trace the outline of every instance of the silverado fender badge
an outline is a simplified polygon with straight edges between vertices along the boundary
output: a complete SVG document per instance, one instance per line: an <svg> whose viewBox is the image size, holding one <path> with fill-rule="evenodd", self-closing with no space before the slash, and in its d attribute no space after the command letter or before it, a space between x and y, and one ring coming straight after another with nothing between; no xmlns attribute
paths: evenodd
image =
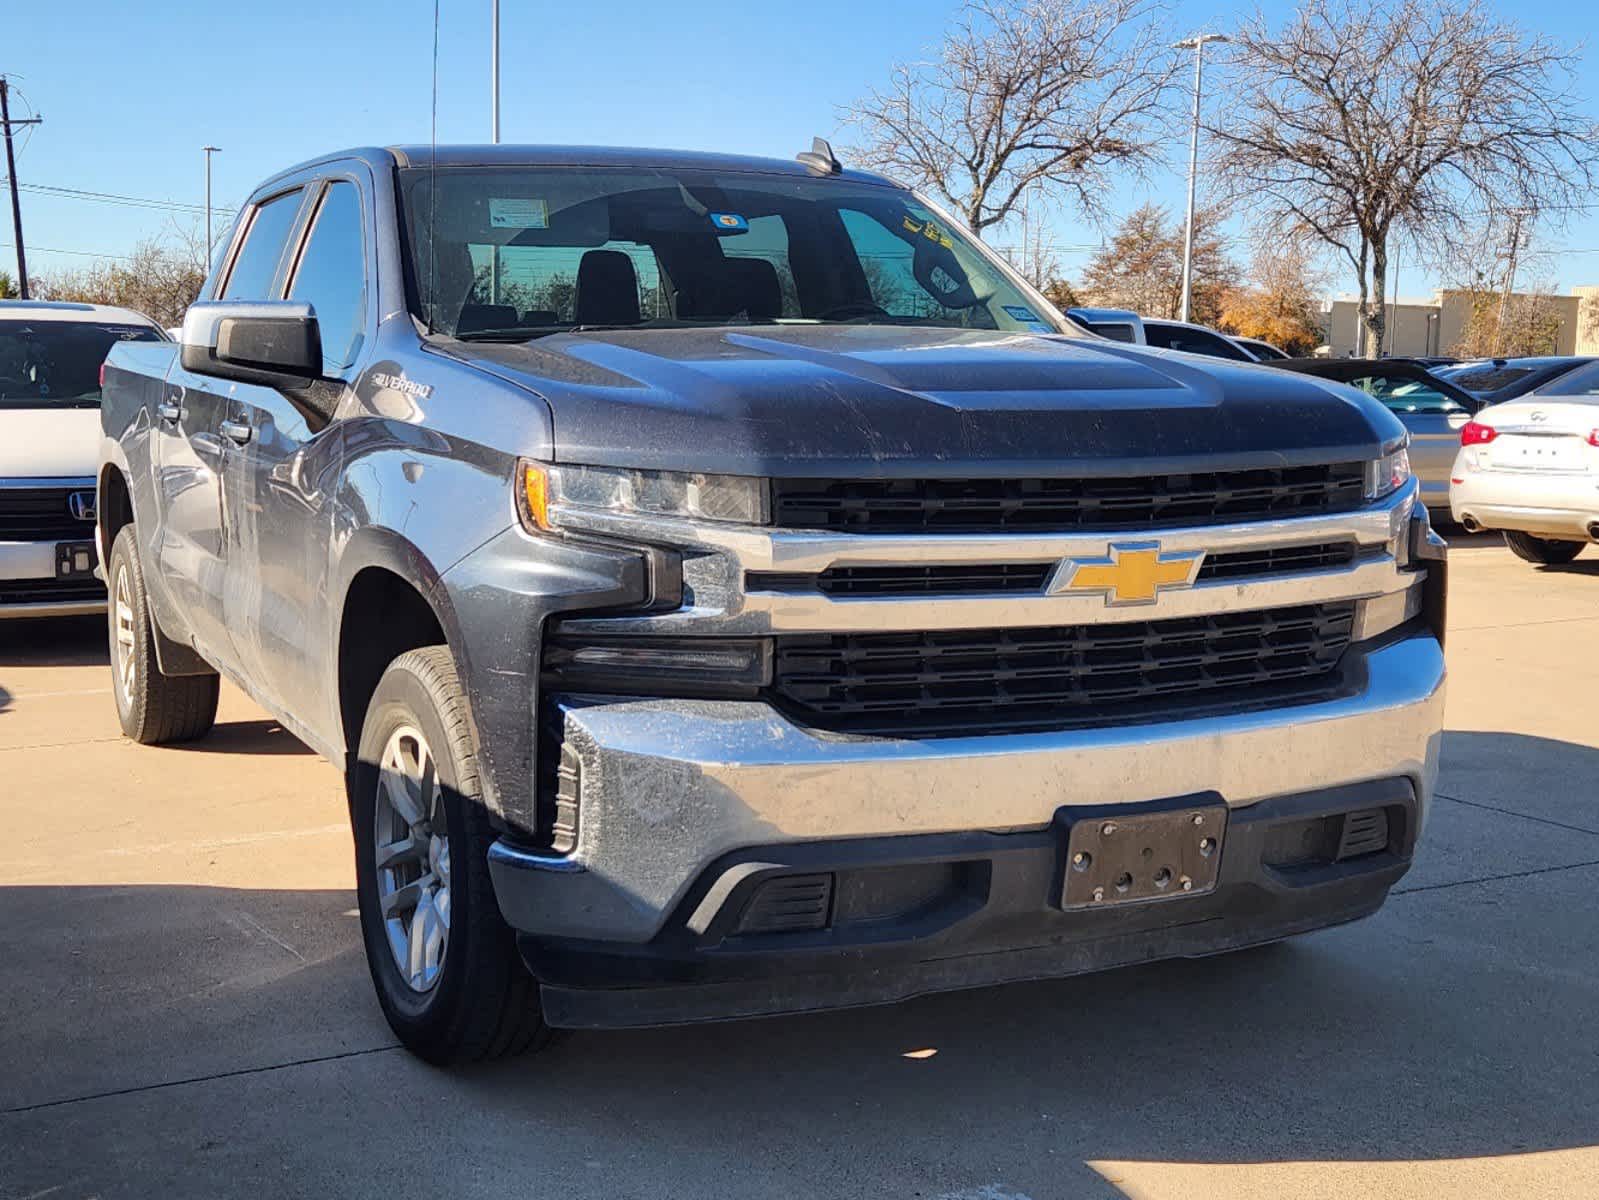
<svg viewBox="0 0 1599 1200"><path fill-rule="evenodd" d="M415 382L400 375L374 371L368 376L377 387L395 389L417 399L428 399L433 391L432 386Z"/></svg>
<svg viewBox="0 0 1599 1200"><path fill-rule="evenodd" d="M1107 556L1095 558L1069 558L1062 560L1052 573L1046 586L1046 593L1052 595L1095 592L1102 593L1108 606L1153 604L1162 590L1192 587L1205 555L1203 551L1192 551L1163 553L1157 541L1109 544Z"/></svg>

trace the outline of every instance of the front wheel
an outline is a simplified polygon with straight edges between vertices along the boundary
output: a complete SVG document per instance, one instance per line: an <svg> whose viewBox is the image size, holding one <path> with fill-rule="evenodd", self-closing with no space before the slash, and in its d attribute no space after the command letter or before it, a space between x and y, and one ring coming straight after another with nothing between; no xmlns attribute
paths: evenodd
<svg viewBox="0 0 1599 1200"><path fill-rule="evenodd" d="M1519 531L1504 531L1504 540L1511 551L1520 559L1542 565L1560 565L1572 562L1582 552L1585 542L1543 538Z"/></svg>
<svg viewBox="0 0 1599 1200"><path fill-rule="evenodd" d="M542 1046L550 1038L538 1005L536 987L517 953L514 935L500 914L489 876L487 854L495 836L484 809L464 693L447 647L434 646L401 654L384 672L369 705L349 786L355 840L359 910L369 968L386 1019L405 1047L438 1065L506 1056Z"/></svg>

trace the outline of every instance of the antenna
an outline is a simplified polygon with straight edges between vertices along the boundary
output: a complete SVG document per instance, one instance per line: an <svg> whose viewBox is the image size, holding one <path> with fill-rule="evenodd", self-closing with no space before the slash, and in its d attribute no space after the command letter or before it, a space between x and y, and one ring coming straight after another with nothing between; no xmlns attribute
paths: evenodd
<svg viewBox="0 0 1599 1200"><path fill-rule="evenodd" d="M843 169L828 140L814 136L811 150L796 155L796 159L814 173L824 175L839 175Z"/></svg>
<svg viewBox="0 0 1599 1200"><path fill-rule="evenodd" d="M430 153L428 250L429 264L429 289L425 312L425 320L429 334L435 332L433 318L437 307L439 286L438 271L438 256L436 244L436 176L438 69L440 9L439 0L434 0Z"/></svg>

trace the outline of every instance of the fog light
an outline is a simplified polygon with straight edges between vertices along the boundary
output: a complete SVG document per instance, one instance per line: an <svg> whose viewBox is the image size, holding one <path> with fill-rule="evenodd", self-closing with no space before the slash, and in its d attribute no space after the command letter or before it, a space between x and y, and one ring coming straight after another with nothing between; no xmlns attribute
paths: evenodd
<svg viewBox="0 0 1599 1200"><path fill-rule="evenodd" d="M647 695L748 695L769 684L771 677L771 645L766 639L734 638L640 638L580 640L558 636L547 642L544 663L544 685L562 690Z"/></svg>

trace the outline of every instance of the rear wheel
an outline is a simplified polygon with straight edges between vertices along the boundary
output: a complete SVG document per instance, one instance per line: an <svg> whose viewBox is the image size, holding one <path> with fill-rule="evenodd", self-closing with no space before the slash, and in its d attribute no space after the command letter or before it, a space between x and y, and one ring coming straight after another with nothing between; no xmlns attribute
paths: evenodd
<svg viewBox="0 0 1599 1200"><path fill-rule="evenodd" d="M403 653L386 669L370 702L350 782L360 915L368 964L385 1017L403 1045L427 1061L443 1064L499 1057L540 1047L550 1039L538 1005L536 985L524 967L493 893L486 856L495 836L484 808L463 690L447 647L437 646Z"/></svg>
<svg viewBox="0 0 1599 1200"><path fill-rule="evenodd" d="M114 677L113 693L123 734L139 743L149 745L188 741L204 736L214 725L218 705L220 681L218 675L168 676L161 672L154 648L154 630L132 524L117 533L106 569L109 590L108 617L110 653Z"/></svg>
<svg viewBox="0 0 1599 1200"><path fill-rule="evenodd" d="M1543 538L1519 531L1504 531L1504 539L1507 545L1516 556L1524 560L1542 565L1557 565L1569 563L1579 555L1584 547L1585 542Z"/></svg>

